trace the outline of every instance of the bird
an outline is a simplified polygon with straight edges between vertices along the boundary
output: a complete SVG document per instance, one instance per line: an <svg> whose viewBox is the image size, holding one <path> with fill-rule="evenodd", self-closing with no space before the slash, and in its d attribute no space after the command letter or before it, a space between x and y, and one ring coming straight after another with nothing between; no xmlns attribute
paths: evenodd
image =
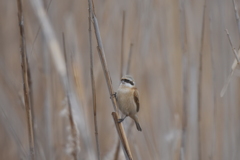
<svg viewBox="0 0 240 160"><path fill-rule="evenodd" d="M142 131L142 129L139 123L138 119L137 114L139 111L140 110L139 95L137 88L135 86L135 82L132 76L130 75L124 75L121 79L121 81L117 91L116 94L117 103L118 107L122 113L123 113L124 117L118 120L118 123L121 123L125 118L129 116L131 118L135 121L136 127L138 131Z"/></svg>

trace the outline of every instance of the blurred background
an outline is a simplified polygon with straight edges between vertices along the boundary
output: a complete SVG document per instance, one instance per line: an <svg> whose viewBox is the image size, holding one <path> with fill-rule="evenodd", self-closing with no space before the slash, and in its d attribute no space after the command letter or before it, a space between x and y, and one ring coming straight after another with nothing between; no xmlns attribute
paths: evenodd
<svg viewBox="0 0 240 160"><path fill-rule="evenodd" d="M123 11L125 11L125 19L123 43L124 63L122 71L126 72L131 42L133 45L130 69L130 73L134 78L140 94L140 111L138 115L143 131L139 133L129 117L123 123L134 159L143 160L149 159L156 160L240 160L240 154L240 101L239 70L236 71L224 96L220 98L220 93L231 71L231 66L234 60L234 56L226 34L225 29L228 29L235 48L239 48L239 32L234 10L233 2L229 0L207 0L204 10L204 0L95 0L94 4L114 90L117 90L120 80L120 62L121 58ZM67 160L74 159L71 153L74 149L74 141L71 135L67 97L52 58L34 9L29 0L22 0L23 5L24 23L27 53L32 82L32 92L33 100L36 159L43 160L55 159L60 160ZM69 75L70 91L70 96L75 98L72 102L73 118L77 128L77 146L78 160L97 160L93 114L90 72L90 60L88 26L88 0L43 0L44 7L48 9L48 16L62 50L62 35L64 31ZM11 0L0 0L0 154L0 160L30 159L29 144L26 109L24 103L23 81L22 76L17 1ZM100 155L103 160L114 159L125 159L121 147L116 158L118 137L111 114L113 109L97 50L95 36L93 31L94 74L95 78L97 109L97 117ZM235 3L240 7L240 0Z"/></svg>

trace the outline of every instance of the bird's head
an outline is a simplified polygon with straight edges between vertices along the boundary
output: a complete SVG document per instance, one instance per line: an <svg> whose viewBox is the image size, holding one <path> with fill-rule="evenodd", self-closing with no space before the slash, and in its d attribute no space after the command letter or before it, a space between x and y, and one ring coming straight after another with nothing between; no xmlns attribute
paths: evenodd
<svg viewBox="0 0 240 160"><path fill-rule="evenodd" d="M121 79L121 84L119 85L122 85L130 87L134 87L135 86L135 82L132 76L130 75L124 75Z"/></svg>

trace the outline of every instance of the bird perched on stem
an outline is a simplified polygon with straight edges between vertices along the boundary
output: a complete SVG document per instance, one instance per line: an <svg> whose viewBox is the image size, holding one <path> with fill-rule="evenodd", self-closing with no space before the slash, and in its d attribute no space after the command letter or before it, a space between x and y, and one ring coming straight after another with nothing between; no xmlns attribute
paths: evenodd
<svg viewBox="0 0 240 160"><path fill-rule="evenodd" d="M121 118L118 122L120 123L128 116L132 118L134 120L138 131L142 131L142 130L139 123L137 115L136 115L140 108L139 97L138 91L135 85L134 79L130 75L126 75L121 78L121 82L116 94L117 102L119 108L124 115L126 117Z"/></svg>

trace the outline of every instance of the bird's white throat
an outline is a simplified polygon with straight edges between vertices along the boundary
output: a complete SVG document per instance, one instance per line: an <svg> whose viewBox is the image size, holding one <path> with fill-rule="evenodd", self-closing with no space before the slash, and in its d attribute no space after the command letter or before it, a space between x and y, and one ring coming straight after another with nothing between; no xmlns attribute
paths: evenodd
<svg viewBox="0 0 240 160"><path fill-rule="evenodd" d="M128 83L124 82L126 83L121 83L120 86L128 87L132 88L134 86L132 84Z"/></svg>

